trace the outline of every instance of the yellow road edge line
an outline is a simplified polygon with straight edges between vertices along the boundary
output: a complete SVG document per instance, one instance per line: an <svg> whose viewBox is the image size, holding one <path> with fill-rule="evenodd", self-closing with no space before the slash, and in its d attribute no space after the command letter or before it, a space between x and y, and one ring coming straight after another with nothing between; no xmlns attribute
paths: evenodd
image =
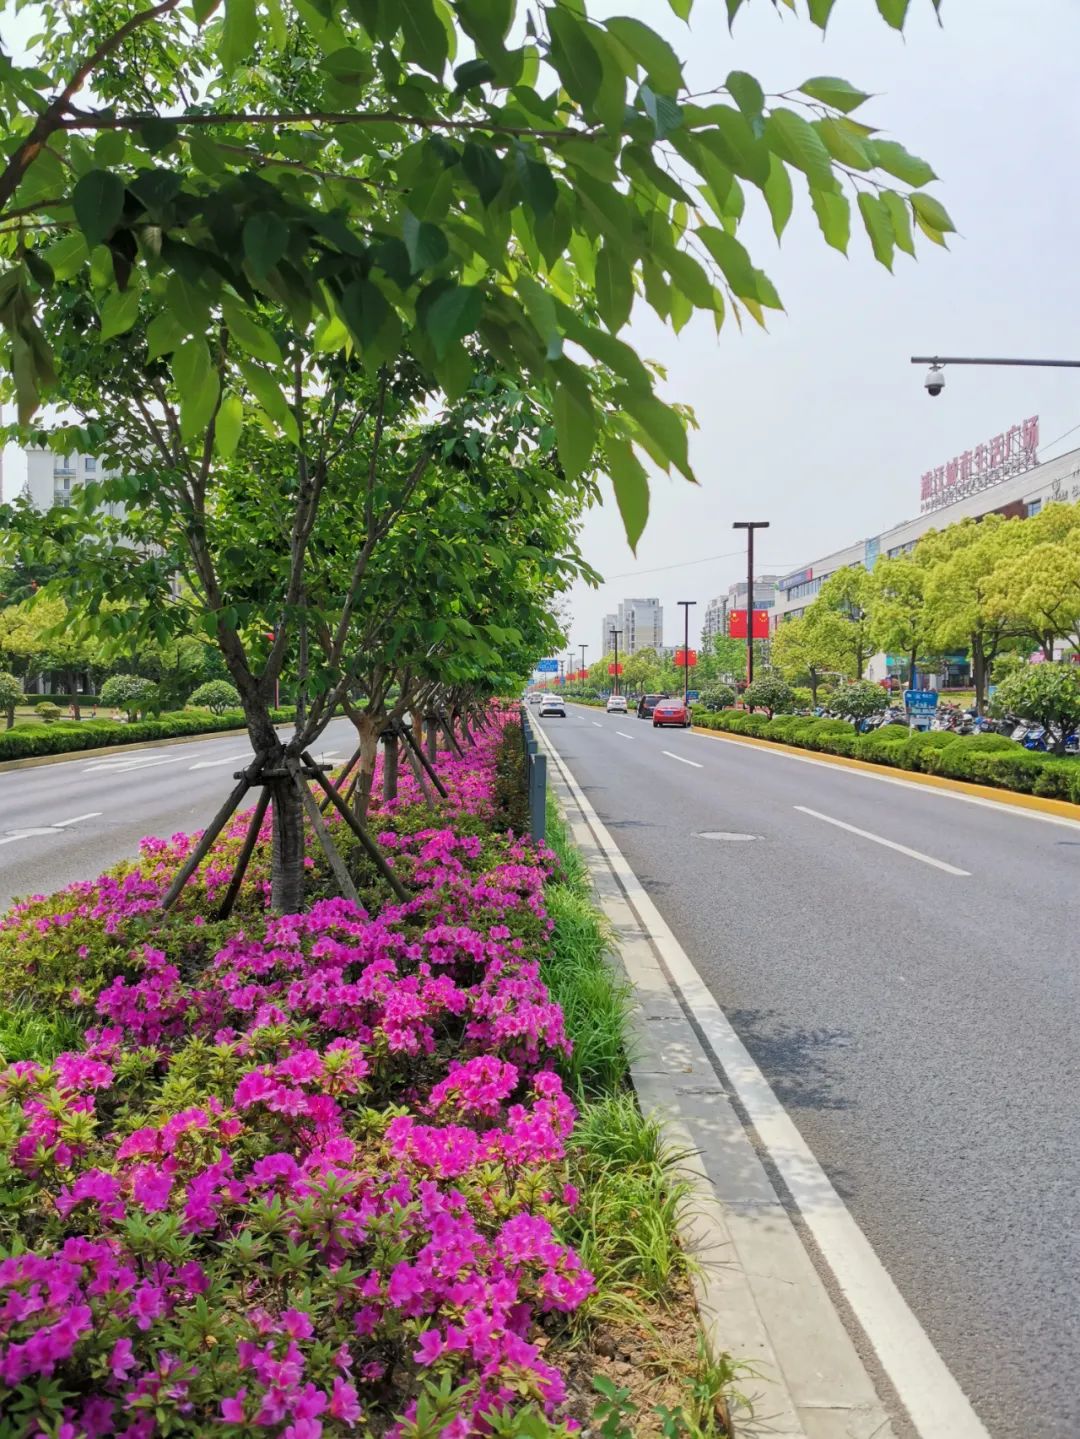
<svg viewBox="0 0 1080 1439"><path fill-rule="evenodd" d="M756 737L714 730L694 725L691 732L708 737L807 757L837 766L861 771L880 776L884 775L927 787L968 794L1010 806L1054 815L1075 821L1080 820L1080 806L1067 801L1033 795L902 769L898 767L824 753Z"/></svg>

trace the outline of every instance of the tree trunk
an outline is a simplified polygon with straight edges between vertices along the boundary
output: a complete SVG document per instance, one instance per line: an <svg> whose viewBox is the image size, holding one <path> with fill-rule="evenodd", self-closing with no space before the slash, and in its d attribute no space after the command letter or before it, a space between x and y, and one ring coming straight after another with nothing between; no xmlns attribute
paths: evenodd
<svg viewBox="0 0 1080 1439"><path fill-rule="evenodd" d="M808 670L809 687L811 691L812 701L813 706L816 708L818 703L818 690L820 681L814 669Z"/></svg>
<svg viewBox="0 0 1080 1439"><path fill-rule="evenodd" d="M917 651L912 649L909 659L909 688L913 690L917 688Z"/></svg>
<svg viewBox="0 0 1080 1439"><path fill-rule="evenodd" d="M975 705L976 713L981 716L985 708L986 663L982 643L979 635L973 635L971 646L973 683L975 691Z"/></svg>
<svg viewBox="0 0 1080 1439"><path fill-rule="evenodd" d="M370 716L365 711L360 713L354 722L357 730L361 752L358 775L353 800L355 812L361 816L365 815L369 806L378 752L379 736L383 727L383 722Z"/></svg>
<svg viewBox="0 0 1080 1439"><path fill-rule="evenodd" d="M299 791L290 777L286 775L268 782L271 797L273 832L271 882L272 886L271 904L275 913L284 914L301 912L304 899L304 842L303 805Z"/></svg>
<svg viewBox="0 0 1080 1439"><path fill-rule="evenodd" d="M6 711L6 728L10 730L14 727L15 721L15 711L14 706L9 706Z"/></svg>

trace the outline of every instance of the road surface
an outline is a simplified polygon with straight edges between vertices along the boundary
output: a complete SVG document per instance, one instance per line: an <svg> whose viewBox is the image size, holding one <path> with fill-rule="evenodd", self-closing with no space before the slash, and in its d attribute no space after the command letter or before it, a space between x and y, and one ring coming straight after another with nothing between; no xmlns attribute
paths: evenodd
<svg viewBox="0 0 1080 1439"><path fill-rule="evenodd" d="M1078 1439L1080 1428L1080 873L1080 828L1012 809L691 732L653 729L649 722L571 706L566 719L545 719L545 731L778 1095L995 1439Z"/></svg>
<svg viewBox="0 0 1080 1439"><path fill-rule="evenodd" d="M110 865L137 852L139 839L145 835L164 836L205 827L233 785L233 773L247 766L253 754L245 735L207 736L178 745L148 745L131 750L86 751L58 763L0 773L0 913L17 896L52 891L74 881L91 878ZM347 719L333 720L315 748L315 758L344 762L353 751L355 731Z"/></svg>

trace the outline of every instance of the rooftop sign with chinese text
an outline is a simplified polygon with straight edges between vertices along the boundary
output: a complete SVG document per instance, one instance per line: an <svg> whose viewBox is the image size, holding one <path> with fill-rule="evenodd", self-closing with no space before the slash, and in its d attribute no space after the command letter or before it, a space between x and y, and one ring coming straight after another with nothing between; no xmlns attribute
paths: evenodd
<svg viewBox="0 0 1080 1439"><path fill-rule="evenodd" d="M951 460L947 464L926 472L921 479L921 512L926 513L938 510L960 499L981 491L1038 465L1039 417L1034 416Z"/></svg>

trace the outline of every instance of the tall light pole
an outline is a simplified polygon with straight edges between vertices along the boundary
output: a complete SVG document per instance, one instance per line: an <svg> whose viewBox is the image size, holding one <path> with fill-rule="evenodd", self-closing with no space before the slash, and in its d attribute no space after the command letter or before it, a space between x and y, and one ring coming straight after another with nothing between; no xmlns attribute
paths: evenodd
<svg viewBox="0 0 1080 1439"><path fill-rule="evenodd" d="M678 601L678 605L684 607L684 705L688 705L688 687L689 653L688 637L689 607L697 605L695 601Z"/></svg>
<svg viewBox="0 0 1080 1439"><path fill-rule="evenodd" d="M581 670L582 668L583 683L586 668L585 663L585 651L589 646L586 644L580 644L579 647L581 651Z"/></svg>
<svg viewBox="0 0 1080 1439"><path fill-rule="evenodd" d="M622 630L613 628L608 632L614 637L614 694L618 695L620 693L619 682L618 644L618 638L622 635Z"/></svg>
<svg viewBox="0 0 1080 1439"><path fill-rule="evenodd" d="M559 688L565 688L565 677L564 672L565 662L561 659L558 661L559 665Z"/></svg>
<svg viewBox="0 0 1080 1439"><path fill-rule="evenodd" d="M733 522L733 528L747 530L747 685L753 683L753 610L754 588L754 530L770 527L770 522L759 522Z"/></svg>

